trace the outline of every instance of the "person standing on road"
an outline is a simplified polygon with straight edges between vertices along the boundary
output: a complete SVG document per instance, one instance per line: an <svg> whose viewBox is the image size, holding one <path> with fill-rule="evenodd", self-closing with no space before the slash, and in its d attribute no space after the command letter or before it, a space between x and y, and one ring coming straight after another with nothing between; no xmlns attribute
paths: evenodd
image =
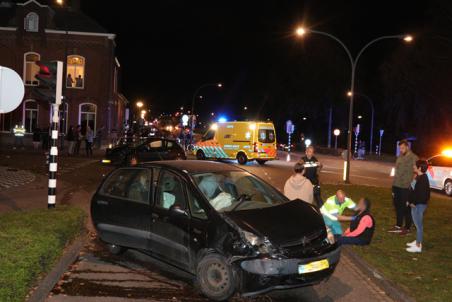
<svg viewBox="0 0 452 302"><path fill-rule="evenodd" d="M66 138L66 141L67 139L69 145L68 146L68 155L73 155L74 153L75 140L76 140L74 128L72 125L69 128Z"/></svg>
<svg viewBox="0 0 452 302"><path fill-rule="evenodd" d="M321 196L320 186L319 179L319 172L323 166L314 155L315 150L313 146L308 146L305 152L305 156L303 156L301 160L304 164L305 171L304 172L304 176L309 179L313 187L313 194L316 205L320 208L322 207L323 203Z"/></svg>
<svg viewBox="0 0 452 302"><path fill-rule="evenodd" d="M407 244L408 248L405 250L412 253L418 253L422 252L423 232L423 219L424 213L427 207L427 204L430 198L430 186L428 177L426 173L428 168L428 163L424 160L418 160L414 169L416 176L414 188L411 193L411 197L409 202L409 206L411 209L411 213L413 221L416 227L416 240Z"/></svg>
<svg viewBox="0 0 452 302"><path fill-rule="evenodd" d="M82 126L78 125L77 126L74 133L75 140L74 153L75 155L79 155L81 143L82 137L81 131L81 127Z"/></svg>
<svg viewBox="0 0 452 302"><path fill-rule="evenodd" d="M329 197L320 209L320 211L324 219L325 224L335 237L342 235L342 228L340 222L343 221L351 221L353 217L344 216L342 215L345 209L347 208L351 210L355 209L356 205L353 200L346 196L345 192L339 189L334 196Z"/></svg>
<svg viewBox="0 0 452 302"><path fill-rule="evenodd" d="M408 204L410 192L410 185L413 179L413 167L418 159L418 157L411 151L408 142L405 140L398 142L400 153L396 161L395 172L392 190L393 201L396 214L396 225L387 232L402 234L405 234L409 232L412 224L411 209L407 204Z"/></svg>
<svg viewBox="0 0 452 302"><path fill-rule="evenodd" d="M89 157L93 155L92 145L93 143L94 137L94 133L90 126L88 125L86 129L85 140L86 155Z"/></svg>
<svg viewBox="0 0 452 302"><path fill-rule="evenodd" d="M297 162L294 167L294 173L286 182L284 188L284 195L291 200L299 199L309 203L313 204L314 200L313 199L313 186L309 179L306 178L303 174L304 170L305 170L304 166L304 162Z"/></svg>

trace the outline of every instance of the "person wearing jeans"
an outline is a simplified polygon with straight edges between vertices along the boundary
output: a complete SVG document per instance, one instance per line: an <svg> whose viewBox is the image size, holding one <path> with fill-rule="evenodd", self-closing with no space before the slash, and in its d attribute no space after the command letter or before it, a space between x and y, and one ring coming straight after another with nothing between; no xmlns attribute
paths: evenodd
<svg viewBox="0 0 452 302"><path fill-rule="evenodd" d="M410 186L413 179L413 167L418 159L418 158L410 149L408 142L402 139L399 143L400 156L399 154L396 162L395 173L392 190L393 200L396 216L396 225L391 229L388 232L403 234L407 234L410 230L412 223L410 208L406 205L409 200Z"/></svg>
<svg viewBox="0 0 452 302"><path fill-rule="evenodd" d="M414 188L411 193L410 202L408 203L411 209L412 218L417 230L416 231L416 240L407 244L406 252L417 253L422 252L423 234L423 219L424 213L427 207L427 204L430 198L430 188L429 181L428 177L426 173L428 168L428 163L424 160L417 160L414 170L417 175L415 181Z"/></svg>

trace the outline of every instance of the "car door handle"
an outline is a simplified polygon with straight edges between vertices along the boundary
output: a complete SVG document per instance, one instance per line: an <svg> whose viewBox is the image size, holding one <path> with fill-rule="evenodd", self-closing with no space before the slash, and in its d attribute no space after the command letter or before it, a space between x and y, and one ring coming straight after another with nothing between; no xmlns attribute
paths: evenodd
<svg viewBox="0 0 452 302"><path fill-rule="evenodd" d="M97 204L100 205L109 205L109 202L107 201L101 200L97 200Z"/></svg>

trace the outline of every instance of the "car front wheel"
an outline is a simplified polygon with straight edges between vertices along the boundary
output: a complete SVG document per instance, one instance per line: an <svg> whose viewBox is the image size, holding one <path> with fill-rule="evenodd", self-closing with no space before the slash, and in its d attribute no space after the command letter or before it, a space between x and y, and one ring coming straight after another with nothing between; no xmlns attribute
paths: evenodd
<svg viewBox="0 0 452 302"><path fill-rule="evenodd" d="M445 193L449 196L452 196L452 180L447 180L445 184L444 189Z"/></svg>
<svg viewBox="0 0 452 302"><path fill-rule="evenodd" d="M208 254L200 261L197 267L197 279L201 292L208 298L215 301L223 301L228 300L235 292L236 288L235 278L232 267L229 265L224 257L218 254Z"/></svg>

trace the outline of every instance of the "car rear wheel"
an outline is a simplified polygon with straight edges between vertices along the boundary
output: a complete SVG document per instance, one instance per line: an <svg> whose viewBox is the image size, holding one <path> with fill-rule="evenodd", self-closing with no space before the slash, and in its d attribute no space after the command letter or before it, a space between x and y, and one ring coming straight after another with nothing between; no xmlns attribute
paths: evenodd
<svg viewBox="0 0 452 302"><path fill-rule="evenodd" d="M447 180L445 184L444 189L445 193L449 196L452 196L452 180Z"/></svg>
<svg viewBox="0 0 452 302"><path fill-rule="evenodd" d="M202 150L198 150L196 154L196 158L199 160L205 160L206 158L206 157L203 151Z"/></svg>
<svg viewBox="0 0 452 302"><path fill-rule="evenodd" d="M107 247L110 253L114 255L119 255L123 253L126 249L124 247L114 244L107 244Z"/></svg>
<svg viewBox="0 0 452 302"><path fill-rule="evenodd" d="M268 161L266 160L256 160L256 161L259 165L263 165Z"/></svg>
<svg viewBox="0 0 452 302"><path fill-rule="evenodd" d="M233 270L224 257L218 254L208 254L200 261L197 267L197 278L198 284L203 294L210 299L216 301L223 301L228 300L235 292L236 288L235 278Z"/></svg>
<svg viewBox="0 0 452 302"><path fill-rule="evenodd" d="M245 154L242 152L241 152L237 154L237 160L240 165L244 165L246 164L248 160L246 154Z"/></svg>

